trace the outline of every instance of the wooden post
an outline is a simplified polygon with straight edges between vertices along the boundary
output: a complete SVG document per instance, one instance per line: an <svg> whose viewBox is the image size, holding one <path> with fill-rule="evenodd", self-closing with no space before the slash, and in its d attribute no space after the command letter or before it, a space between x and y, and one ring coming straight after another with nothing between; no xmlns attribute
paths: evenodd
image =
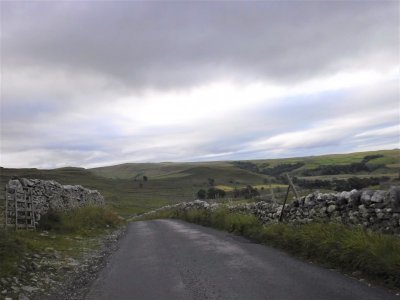
<svg viewBox="0 0 400 300"><path fill-rule="evenodd" d="M279 219L279 222L281 222L283 218L284 211L286 202L287 201L290 189L292 188L293 192L294 193L297 200L299 200L299 196L297 191L288 173L285 174L288 180L288 187L285 198L282 209Z"/></svg>
<svg viewBox="0 0 400 300"><path fill-rule="evenodd" d="M286 201L287 201L290 189L290 185L288 185L288 186L285 198L281 212L279 219L279 222L281 222L283 217L285 207Z"/></svg>
<svg viewBox="0 0 400 300"><path fill-rule="evenodd" d="M288 180L289 185L292 189L294 193L297 200L299 199L299 196L295 187L288 173L285 174Z"/></svg>

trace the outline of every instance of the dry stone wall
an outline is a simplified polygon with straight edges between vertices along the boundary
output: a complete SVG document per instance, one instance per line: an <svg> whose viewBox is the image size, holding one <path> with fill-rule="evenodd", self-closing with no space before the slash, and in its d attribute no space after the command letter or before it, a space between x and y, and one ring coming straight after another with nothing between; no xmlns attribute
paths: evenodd
<svg viewBox="0 0 400 300"><path fill-rule="evenodd" d="M313 193L292 202L285 206L283 217L284 222L296 224L302 224L315 221L326 222L337 222L352 225L357 225L374 230L387 233L400 234L400 187L392 187L386 191L380 190L376 191L368 190L353 190L349 192L331 193ZM254 215L264 224L269 224L278 222L283 208L283 205L272 202L261 201L256 203L237 205L227 205L228 209L233 212L237 212ZM197 201L182 203L164 207L158 210L163 210L178 209L184 211L192 209L202 209L211 211L217 209L221 204L211 204L204 201L196 200Z"/></svg>
<svg viewBox="0 0 400 300"><path fill-rule="evenodd" d="M24 217L24 208L32 204L35 223L39 221L41 216L50 210L61 211L65 211L74 208L86 205L105 205L104 197L96 190L91 190L79 185L64 185L52 180L29 179L23 178L13 178L6 184L6 196L8 207L6 214L8 214L8 223L12 224L19 216L16 219L15 213L20 214Z"/></svg>

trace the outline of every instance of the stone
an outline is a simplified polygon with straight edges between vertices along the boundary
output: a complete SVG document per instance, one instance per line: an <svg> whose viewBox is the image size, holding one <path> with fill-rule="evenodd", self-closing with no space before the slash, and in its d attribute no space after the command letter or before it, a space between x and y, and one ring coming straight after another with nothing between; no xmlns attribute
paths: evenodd
<svg viewBox="0 0 400 300"><path fill-rule="evenodd" d="M315 215L316 214L316 210L314 208L309 211L309 216L311 217Z"/></svg>
<svg viewBox="0 0 400 300"><path fill-rule="evenodd" d="M315 200L314 202L315 197L314 194L309 194L311 195L306 196L304 200L304 206L308 207L310 206L314 206L315 204Z"/></svg>
<svg viewBox="0 0 400 300"><path fill-rule="evenodd" d="M371 202L377 203L381 203L384 202L384 201L386 197L386 192L384 191L376 191L372 196L371 198Z"/></svg>
<svg viewBox="0 0 400 300"><path fill-rule="evenodd" d="M378 212L380 213L377 213L377 218L379 219L383 219L385 216L386 215L382 212Z"/></svg>
<svg viewBox="0 0 400 300"><path fill-rule="evenodd" d="M30 266L31 268L31 270L36 271L40 270L40 268L41 268L39 264L35 262L31 262Z"/></svg>
<svg viewBox="0 0 400 300"><path fill-rule="evenodd" d="M339 198L342 198L348 200L350 199L351 192L344 191L339 194Z"/></svg>
<svg viewBox="0 0 400 300"><path fill-rule="evenodd" d="M34 292L38 290L38 288L30 286L22 286L21 289L22 290L26 292L30 293Z"/></svg>
<svg viewBox="0 0 400 300"><path fill-rule="evenodd" d="M365 190L367 191L363 191L361 195L361 203L369 205L371 201L372 195L373 197L374 192L369 190Z"/></svg>
<svg viewBox="0 0 400 300"><path fill-rule="evenodd" d="M356 207L361 204L361 198L360 200L361 194L361 192L354 189L355 190L353 190L349 192L349 196L348 203L354 207Z"/></svg>
<svg viewBox="0 0 400 300"><path fill-rule="evenodd" d="M19 300L29 300L29 299L26 295L22 294L19 294L18 299Z"/></svg>
<svg viewBox="0 0 400 300"><path fill-rule="evenodd" d="M392 208L399 212L400 212L400 187L395 186L390 188L387 197L388 195L388 202L391 204Z"/></svg>
<svg viewBox="0 0 400 300"><path fill-rule="evenodd" d="M329 205L327 209L328 214L329 213L333 213L336 209L337 208L336 205Z"/></svg>
<svg viewBox="0 0 400 300"><path fill-rule="evenodd" d="M19 290L20 290L18 286L12 285L11 288L14 292L19 292Z"/></svg>
<svg viewBox="0 0 400 300"><path fill-rule="evenodd" d="M349 202L348 201L346 198L340 197L336 200L336 205L340 206L344 206L345 205Z"/></svg>
<svg viewBox="0 0 400 300"><path fill-rule="evenodd" d="M367 213L368 211L368 209L364 206L366 205L361 205L359 206L358 207L359 211L362 213Z"/></svg>

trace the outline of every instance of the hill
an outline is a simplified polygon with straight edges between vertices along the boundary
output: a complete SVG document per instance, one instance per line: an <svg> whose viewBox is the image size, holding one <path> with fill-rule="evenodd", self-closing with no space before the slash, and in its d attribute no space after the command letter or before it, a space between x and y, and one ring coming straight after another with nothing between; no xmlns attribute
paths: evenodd
<svg viewBox="0 0 400 300"><path fill-rule="evenodd" d="M270 194L269 187L273 186L277 197L283 197L286 184L285 172L290 173L301 193L307 193L310 189L339 190L349 189L354 185L363 185L370 188L385 188L394 184L400 184L399 174L400 168L400 150L385 150L379 151L307 157L242 161L235 161L172 163L131 163L113 166L89 169L77 168L64 168L48 170L30 169L18 169L0 168L0 185L5 186L6 182L13 176L44 179L52 179L64 184L79 184L92 189L97 189L104 195L111 206L123 215L129 215L144 212L163 205L196 199L197 190L210 188L211 184L226 191L228 197L232 197L233 190L242 188L248 185L257 187L262 197ZM0 193L0 199L4 199L4 189Z"/></svg>

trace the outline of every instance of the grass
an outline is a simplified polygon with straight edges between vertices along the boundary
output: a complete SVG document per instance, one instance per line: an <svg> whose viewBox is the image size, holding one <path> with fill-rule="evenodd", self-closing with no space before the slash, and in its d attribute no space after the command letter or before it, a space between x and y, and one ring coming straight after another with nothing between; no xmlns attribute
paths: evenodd
<svg viewBox="0 0 400 300"><path fill-rule="evenodd" d="M63 184L82 185L88 188L99 190L105 197L108 204L121 215L125 217L143 213L165 205L186 201L195 200L198 189L205 189L209 188L208 178L213 178L217 186L222 188L228 192L226 197L231 199L233 189L251 185L257 187L262 195L270 195L269 185L264 182L271 182L276 196L280 201L285 195L285 184L274 182L271 177L240 169L231 162L227 161L219 162L175 163L144 163L126 164L92 169L74 168L64 168L49 170L27 169L14 169L0 168L0 187L5 185L12 176L55 180ZM264 164L271 166L287 163L304 162L304 166L293 172L294 176L304 168L314 168L322 164L345 164L361 161L365 155L381 154L385 156L372 161L373 163L383 162L387 163L386 168L381 168L374 171L373 176L389 174L395 175L399 173L400 150L386 150L379 151L309 157L262 160L251 161L260 166ZM0 212L4 202L4 190L0 188ZM393 177L389 184L400 184L399 178ZM368 176L360 174L342 174L346 178L350 176ZM144 183L143 176L147 176L149 180ZM300 189L300 194L304 194Z"/></svg>
<svg viewBox="0 0 400 300"><path fill-rule="evenodd" d="M17 267L23 259L26 254L42 252L49 248L59 251L65 256L78 257L83 253L85 249L92 249L98 246L98 237L114 229L123 224L123 220L114 212L108 208L102 207L87 206L62 213L56 212L51 212L42 218L40 222L40 226L37 231L32 231L8 229L7 231L2 228L0 231L0 277L13 275L17 274Z"/></svg>
<svg viewBox="0 0 400 300"><path fill-rule="evenodd" d="M267 162L270 166L274 166L285 163L290 163L303 162L306 164L299 169L312 169L317 167L321 165L341 165L354 163L359 162L366 156L369 155L381 154L384 156L381 158L375 159L370 162L373 163L394 164L399 163L400 157L400 150L397 149L393 150L385 150L362 152L358 152L343 154L334 154L317 156L290 158L277 159L257 160L252 162L260 165Z"/></svg>
<svg viewBox="0 0 400 300"><path fill-rule="evenodd" d="M261 241L278 247L287 250L292 253L310 259L314 260L321 264L331 267L336 267L348 272L360 271L365 276L384 284L388 286L400 288L400 240L396 237L373 232L369 232L357 227L347 227L341 224L325 223L314 223L310 224L297 226L284 224L277 224L265 227L258 233L254 233Z"/></svg>
<svg viewBox="0 0 400 300"><path fill-rule="evenodd" d="M349 273L357 272L362 277L391 288L400 289L400 241L398 237L365 230L359 227L349 227L342 224L328 223L311 223L302 225L278 224L263 226L255 216L229 212L226 208L219 208L212 212L200 209L194 209L187 211L172 210L160 212L152 216L147 216L146 219L159 218L178 218L190 222L212 227L248 237L256 241L283 249L299 257L314 261L327 267L336 268Z"/></svg>

